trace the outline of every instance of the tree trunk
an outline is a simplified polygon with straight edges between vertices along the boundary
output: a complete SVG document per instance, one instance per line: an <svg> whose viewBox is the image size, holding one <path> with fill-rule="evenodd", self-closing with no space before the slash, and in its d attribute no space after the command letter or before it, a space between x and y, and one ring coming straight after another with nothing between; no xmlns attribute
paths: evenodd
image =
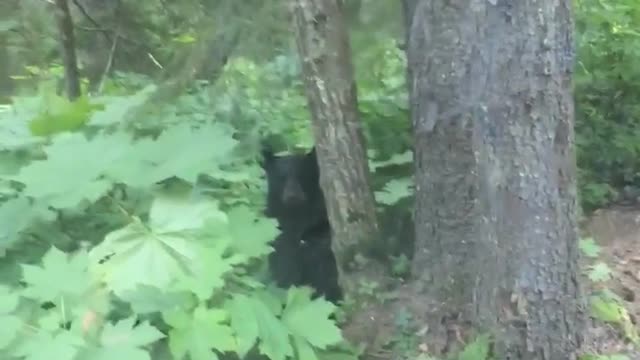
<svg viewBox="0 0 640 360"><path fill-rule="evenodd" d="M13 92L13 81L11 77L11 61L7 39L8 37L6 33L2 33L0 36L0 104L8 103Z"/></svg>
<svg viewBox="0 0 640 360"><path fill-rule="evenodd" d="M65 89L67 96L70 100L74 100L81 95L80 81L76 54L74 32L73 24L69 9L67 0L55 0L55 12L60 40L60 49L63 61L65 76Z"/></svg>
<svg viewBox="0 0 640 360"><path fill-rule="evenodd" d="M407 44L408 44L411 26L412 20L415 12L415 8L418 0L402 0L403 17L405 30L405 48Z"/></svg>
<svg viewBox="0 0 640 360"><path fill-rule="evenodd" d="M357 270L377 270L375 261L366 262L370 267L362 268L357 266L356 255L369 257L369 251L376 246L374 239L378 239L378 231L373 194L370 188L365 142L358 114L356 89L352 66L348 34L339 0L290 0L297 45L301 60L308 101L312 117L312 124L321 171L321 186L325 195L330 223L333 231L333 249L337 260L341 284L346 293L354 295L354 289L358 285L359 276L343 276Z"/></svg>
<svg viewBox="0 0 640 360"><path fill-rule="evenodd" d="M416 186L416 249L413 270L422 291L430 290L444 305L439 314L440 328L471 324L478 330L492 332L495 336L494 359L575 359L579 344L582 316L579 298L575 168L572 88L571 79L574 58L571 0L474 1L418 0L411 25L408 49L412 116L415 144Z"/></svg>

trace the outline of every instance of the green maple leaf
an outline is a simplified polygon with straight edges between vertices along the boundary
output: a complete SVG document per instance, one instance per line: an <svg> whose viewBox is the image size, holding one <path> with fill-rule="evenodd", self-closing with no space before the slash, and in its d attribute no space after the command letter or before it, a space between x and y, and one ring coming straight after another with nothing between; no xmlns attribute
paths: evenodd
<svg viewBox="0 0 640 360"><path fill-rule="evenodd" d="M217 355L211 350L214 349L221 352L236 351L235 341L232 330L228 325L224 324L228 318L228 314L222 310L197 307L192 314L182 312L163 313L164 320L173 328L169 333L169 344L171 351L175 358L182 359L185 355L189 354L192 360L204 360L217 359Z"/></svg>
<svg viewBox="0 0 640 360"><path fill-rule="evenodd" d="M293 342L296 348L297 352L297 358L301 360L317 360L319 359L318 355L316 351L307 341L300 337L294 335Z"/></svg>
<svg viewBox="0 0 640 360"><path fill-rule="evenodd" d="M199 230L210 223L227 223L227 216L218 207L217 202L206 199L192 199L188 193L165 193L155 199L152 205L149 216L150 227L156 231L165 233L186 231L191 230Z"/></svg>
<svg viewBox="0 0 640 360"><path fill-rule="evenodd" d="M91 280L87 268L87 254L82 251L70 256L54 247L52 247L43 257L41 266L22 264L23 274L23 280L26 282L27 286L23 293L24 296L42 301L51 301L57 304L61 297L66 301L78 300L88 291L91 285Z"/></svg>
<svg viewBox="0 0 640 360"><path fill-rule="evenodd" d="M593 258L597 257L601 250L601 247L597 244L595 242L593 238L587 238L585 239L581 239L579 242L579 246L582 252L588 257Z"/></svg>
<svg viewBox="0 0 640 360"><path fill-rule="evenodd" d="M29 128L34 135L45 136L57 133L74 130L79 128L85 124L94 110L103 108L102 104L93 104L88 97L82 96L74 101L71 101L64 97L53 94L48 94L43 96L44 100L41 104L41 110L28 124Z"/></svg>
<svg viewBox="0 0 640 360"><path fill-rule="evenodd" d="M268 357L272 360L284 360L286 357L293 356L293 348L289 340L289 332L287 328L267 304L266 304L258 298L250 300L250 307L245 311L251 311L258 324L260 342L259 347L260 352Z"/></svg>
<svg viewBox="0 0 640 360"><path fill-rule="evenodd" d="M152 360L148 351L140 348L121 347L107 348L92 347L83 351L77 358L84 360L112 360L116 359L137 360Z"/></svg>
<svg viewBox="0 0 640 360"><path fill-rule="evenodd" d="M92 249L90 254L93 268L102 275L103 279L119 297L129 290L134 290L139 285L151 285L166 290L174 280L195 273L206 266L202 263L207 260L202 256L202 247L196 243L193 236L207 224L213 222L223 222L227 219L218 209L215 202L202 199L193 201L187 197L165 195L156 198L151 206L149 225L147 226L138 221L107 235L101 244ZM105 257L109 260L101 262Z"/></svg>
<svg viewBox="0 0 640 360"><path fill-rule="evenodd" d="M106 324L100 338L99 343L100 347L92 347L84 351L81 358L87 360L109 360L116 359L139 360L150 360L151 358L148 352L144 347L153 343L165 337L161 332L147 322L143 322L136 326L134 317L118 321L115 325L110 323Z"/></svg>
<svg viewBox="0 0 640 360"><path fill-rule="evenodd" d="M487 335L483 335L477 337L473 342L465 346L464 350L459 354L458 359L461 360L483 360L488 359L489 355L490 347L490 337Z"/></svg>
<svg viewBox="0 0 640 360"><path fill-rule="evenodd" d="M95 201L103 195L111 186L111 182L103 177L104 172L117 162L123 159L129 150L129 136L122 133L111 135L99 136L89 140L81 134L61 134L56 137L56 141L45 149L47 160L35 161L24 167L13 179L25 185L23 193L28 196L46 201L55 207L62 208L73 207L83 200Z"/></svg>
<svg viewBox="0 0 640 360"><path fill-rule="evenodd" d="M42 142L42 139L32 136L31 132L28 127L28 120L35 115L34 104L25 104L27 99L15 98L16 103L13 111L0 112L0 149L5 150L14 150L28 147ZM36 98L32 98L28 100L31 100Z"/></svg>
<svg viewBox="0 0 640 360"><path fill-rule="evenodd" d="M151 186L157 182L155 174L153 174L153 170L156 165L155 159L151 157L156 148L154 139L144 138L143 139L135 141L125 161L115 164L106 171L107 176L116 182L120 182L130 186L142 188Z"/></svg>
<svg viewBox="0 0 640 360"><path fill-rule="evenodd" d="M135 318L132 317L127 319L121 320L114 324L106 324L100 339L101 346L110 347L143 347L151 344L152 343L165 337L158 329L151 325L146 321L135 326Z"/></svg>
<svg viewBox="0 0 640 360"><path fill-rule="evenodd" d="M341 332L337 326L328 318L335 310L335 305L321 298L311 300L311 289L307 288L294 288L288 290L287 303L283 312L282 319L294 338L305 341L317 348L324 349L328 346L338 344L342 339ZM313 323L313 327L308 325Z"/></svg>
<svg viewBox="0 0 640 360"><path fill-rule="evenodd" d="M103 110L94 112L89 122L90 125L105 126L120 123L125 119L132 109L144 104L156 89L155 85L150 85L130 96L122 96L104 97L99 100L105 104Z"/></svg>
<svg viewBox="0 0 640 360"><path fill-rule="evenodd" d="M400 199L411 196L412 192L412 180L408 178L401 179L395 179L390 181L386 183L382 191L375 192L375 196L377 201L382 204L391 205L397 203Z"/></svg>
<svg viewBox="0 0 640 360"><path fill-rule="evenodd" d="M209 124L197 129L193 129L187 124L178 125L163 133L157 140L156 158L165 160L156 170L159 179L163 179L174 175L189 182L194 183L198 175L210 169L216 169L222 164L227 164L231 158L230 153L238 142L232 138L231 128L219 124Z"/></svg>
<svg viewBox="0 0 640 360"><path fill-rule="evenodd" d="M231 326L235 333L238 345L238 354L242 359L248 353L258 340L259 330L258 322L252 311L246 311L252 307L252 300L243 294L235 294L225 307L230 311L231 321Z"/></svg>
<svg viewBox="0 0 640 360"><path fill-rule="evenodd" d="M237 142L232 137L229 128L220 124L209 124L197 129L192 128L189 124L181 124L167 129L156 140L144 139L135 143L134 148L127 162L112 168L109 173L114 179L133 186L148 186L175 176L194 184L198 175L208 173L217 169L222 165L229 163L232 158L230 155Z"/></svg>
<svg viewBox="0 0 640 360"><path fill-rule="evenodd" d="M9 175L14 175L18 173L21 168L31 161L30 156L24 153L17 151L0 151L0 174L3 178L3 182L1 184L0 190L3 195L8 195L16 193L15 189L13 189L7 181L4 181L4 178ZM0 117L0 124L2 120Z"/></svg>
<svg viewBox="0 0 640 360"><path fill-rule="evenodd" d="M599 296L592 296L590 299L590 307L592 315L596 318L606 322L615 323L621 323L627 315L626 309L617 302L613 300L606 299L605 297Z"/></svg>
<svg viewBox="0 0 640 360"><path fill-rule="evenodd" d="M265 256L272 251L270 244L278 233L275 220L257 216L257 214L246 206L237 206L228 212L230 229L234 240L232 244L233 248L238 252L246 255L250 258Z"/></svg>
<svg viewBox="0 0 640 360"><path fill-rule="evenodd" d="M107 235L102 243L91 250L91 259L93 268L100 274L110 289L120 296L126 291L135 289L137 285L147 285L154 286L164 289L173 281L179 272L187 271L197 256L195 248L182 236L170 234L157 234L140 223L136 222ZM103 259L107 260L100 264Z"/></svg>
<svg viewBox="0 0 640 360"><path fill-rule="evenodd" d="M133 290L124 291L121 296L123 300L129 303L133 311L137 314L145 314L170 310L176 308L189 308L195 305L194 299L190 293L184 292L162 291L156 287L145 285L139 285Z"/></svg>
<svg viewBox="0 0 640 360"><path fill-rule="evenodd" d="M378 168L392 165L396 165L409 164L413 162L413 155L411 151L406 152L401 154L396 154L387 160L383 161L370 161L370 167L372 171L376 171ZM370 157L376 154L369 154Z"/></svg>
<svg viewBox="0 0 640 360"><path fill-rule="evenodd" d="M19 240L21 232L27 228L35 219L45 219L52 220L54 213L50 211L46 208L37 204L32 204L26 197L18 197L7 201L0 205L0 247L8 247Z"/></svg>
<svg viewBox="0 0 640 360"><path fill-rule="evenodd" d="M590 266L590 270L588 274L589 279L595 282L605 281L609 280L612 276L612 272L609 266L603 262L599 262L592 266Z"/></svg>
<svg viewBox="0 0 640 360"><path fill-rule="evenodd" d="M221 289L225 284L224 275L232 271L235 264L234 258L227 258L223 257L226 247L220 247L216 248L203 248L200 250L201 264L203 265L197 268L193 267L193 272L189 274L181 274L177 283L172 289L179 291L182 290L187 290L194 293L202 301L209 299L215 291Z"/></svg>
<svg viewBox="0 0 640 360"><path fill-rule="evenodd" d="M0 327L0 349L3 349L13 342L17 337L22 326L22 323L21 319L10 314L17 309L19 302L19 296L16 294L11 292L9 288L0 285L0 324L3 324Z"/></svg>
<svg viewBox="0 0 640 360"><path fill-rule="evenodd" d="M62 331L56 334L46 332L39 332L35 335L24 339L14 352L14 355L22 357L26 360L48 360L52 359L61 360L73 360L85 344L82 338L67 331Z"/></svg>

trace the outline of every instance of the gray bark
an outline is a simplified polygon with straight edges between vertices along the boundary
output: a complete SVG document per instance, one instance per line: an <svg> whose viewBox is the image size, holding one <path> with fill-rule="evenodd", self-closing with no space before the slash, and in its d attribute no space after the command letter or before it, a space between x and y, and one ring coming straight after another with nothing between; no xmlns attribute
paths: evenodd
<svg viewBox="0 0 640 360"><path fill-rule="evenodd" d="M368 262L369 267L364 270L356 260L357 255L368 257L378 235L374 198L370 186L365 142L357 108L357 95L351 59L351 50L340 0L291 0L291 5L297 46L301 59L307 98L312 117L312 125L321 172L321 186L325 195L330 223L333 231L332 246L337 260L341 284L346 292L354 294L361 278L352 275L357 271L375 269L376 261Z"/></svg>
<svg viewBox="0 0 640 360"><path fill-rule="evenodd" d="M438 319L447 326L470 324L477 329L491 332L496 336L495 359L576 359L582 319L579 297L574 138L574 116L571 79L574 57L571 0L482 1L478 0L418 0L411 25L408 48L409 82L415 143L416 187L416 249L413 271L423 289L429 289L444 304ZM445 339L444 351L453 340Z"/></svg>

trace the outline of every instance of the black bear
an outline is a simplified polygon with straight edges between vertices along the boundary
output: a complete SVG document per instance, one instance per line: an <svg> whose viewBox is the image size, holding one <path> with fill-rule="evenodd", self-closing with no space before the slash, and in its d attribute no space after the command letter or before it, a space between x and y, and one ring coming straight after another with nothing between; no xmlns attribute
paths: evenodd
<svg viewBox="0 0 640 360"><path fill-rule="evenodd" d="M262 166L265 171L267 180L267 196L265 216L277 219L280 229L286 233L296 232L301 233L317 225L322 225L328 221L324 197L319 184L320 172L314 147L309 153L302 155L277 156L269 149L262 150L263 159Z"/></svg>
<svg viewBox="0 0 640 360"><path fill-rule="evenodd" d="M314 147L308 154L277 156L269 149L262 149L263 160L262 165L265 172L268 186L265 216L277 219L281 234L272 242L275 250L270 256L269 265L272 275L279 286L284 287L295 285L307 285L313 288L318 296L323 296L334 303L342 299L342 294L337 282L338 277L335 257L331 249L331 229L329 225L324 197L319 184L320 172Z"/></svg>
<svg viewBox="0 0 640 360"><path fill-rule="evenodd" d="M302 285L308 285L315 289L318 295L323 295L329 301L336 303L342 300L342 291L338 283L338 274L336 260L331 247L331 230L327 222L325 227L316 227L307 231L302 234L301 248L300 252L302 267Z"/></svg>

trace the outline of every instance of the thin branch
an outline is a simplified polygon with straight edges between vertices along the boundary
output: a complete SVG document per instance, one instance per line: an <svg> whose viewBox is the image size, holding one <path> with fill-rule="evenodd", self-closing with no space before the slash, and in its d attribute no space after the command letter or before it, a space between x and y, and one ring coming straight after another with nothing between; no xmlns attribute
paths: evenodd
<svg viewBox="0 0 640 360"><path fill-rule="evenodd" d="M72 0L74 4L80 11L95 27L100 28L101 26L86 10L78 1L79 0Z"/></svg>
<svg viewBox="0 0 640 360"><path fill-rule="evenodd" d="M103 88L104 80L108 75L111 70L115 53L116 50L119 37L120 36L116 35L112 44L111 50L110 51L108 60L102 75L99 82L97 92L99 94L101 93Z"/></svg>

